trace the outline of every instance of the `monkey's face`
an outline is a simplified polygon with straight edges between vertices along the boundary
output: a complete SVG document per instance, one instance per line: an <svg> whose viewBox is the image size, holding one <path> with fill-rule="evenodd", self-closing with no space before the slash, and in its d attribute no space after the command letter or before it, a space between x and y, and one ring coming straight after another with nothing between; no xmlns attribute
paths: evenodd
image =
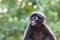
<svg viewBox="0 0 60 40"><path fill-rule="evenodd" d="M38 17L37 16L33 16L30 18L30 22L32 25L36 25L38 20Z"/></svg>
<svg viewBox="0 0 60 40"><path fill-rule="evenodd" d="M38 13L35 13L31 15L30 18L30 22L32 26L33 24L33 26L38 24L42 24L44 21L45 17L42 15Z"/></svg>

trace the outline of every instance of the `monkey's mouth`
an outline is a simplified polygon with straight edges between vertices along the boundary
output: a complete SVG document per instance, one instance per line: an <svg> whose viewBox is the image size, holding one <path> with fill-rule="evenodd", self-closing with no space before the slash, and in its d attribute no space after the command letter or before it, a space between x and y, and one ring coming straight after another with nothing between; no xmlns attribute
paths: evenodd
<svg viewBox="0 0 60 40"><path fill-rule="evenodd" d="M37 24L36 23L35 21L32 21L32 24L33 26Z"/></svg>

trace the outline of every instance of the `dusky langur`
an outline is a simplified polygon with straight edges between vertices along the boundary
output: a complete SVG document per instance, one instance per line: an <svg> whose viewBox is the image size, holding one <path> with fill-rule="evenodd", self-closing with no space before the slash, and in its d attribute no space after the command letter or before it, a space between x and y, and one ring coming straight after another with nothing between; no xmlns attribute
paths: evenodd
<svg viewBox="0 0 60 40"><path fill-rule="evenodd" d="M56 38L54 34L51 29L47 26L45 22L46 22L46 17L43 13L39 12L32 12L31 16L30 14L29 22L30 22L24 33L23 40L56 40Z"/></svg>

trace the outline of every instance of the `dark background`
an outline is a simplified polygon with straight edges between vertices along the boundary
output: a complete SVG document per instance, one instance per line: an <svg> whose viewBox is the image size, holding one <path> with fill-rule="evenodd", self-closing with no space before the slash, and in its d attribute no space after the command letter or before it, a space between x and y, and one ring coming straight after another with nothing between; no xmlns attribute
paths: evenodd
<svg viewBox="0 0 60 40"><path fill-rule="evenodd" d="M47 25L52 29L58 40L60 40L60 0L0 0L0 40L21 40L25 29L26 28L28 23L30 22L28 22L29 20L29 15L32 13L30 12L36 11L43 12L46 16Z"/></svg>

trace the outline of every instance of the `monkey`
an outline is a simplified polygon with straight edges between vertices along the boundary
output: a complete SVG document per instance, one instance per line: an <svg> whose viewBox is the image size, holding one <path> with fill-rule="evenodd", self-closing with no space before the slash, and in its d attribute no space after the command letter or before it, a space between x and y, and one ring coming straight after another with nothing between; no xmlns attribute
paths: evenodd
<svg viewBox="0 0 60 40"><path fill-rule="evenodd" d="M23 40L56 40L56 37L52 31L51 28L48 27L46 23L46 16L41 12L32 12L29 18L29 23L25 31L23 36Z"/></svg>

